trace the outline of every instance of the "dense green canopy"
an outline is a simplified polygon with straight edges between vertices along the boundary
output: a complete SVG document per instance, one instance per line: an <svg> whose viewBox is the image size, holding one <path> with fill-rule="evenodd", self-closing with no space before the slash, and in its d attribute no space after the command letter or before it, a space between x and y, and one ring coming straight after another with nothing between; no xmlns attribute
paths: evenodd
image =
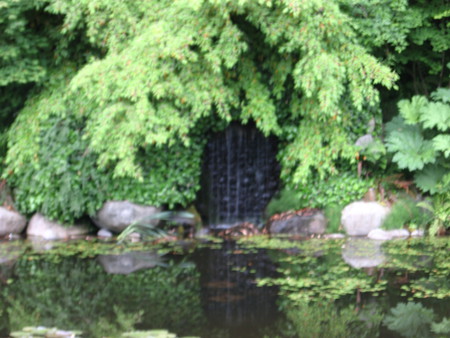
<svg viewBox="0 0 450 338"><path fill-rule="evenodd" d="M93 213L106 198L126 198L140 202L158 204L185 204L193 200L198 186L202 148L209 132L223 128L234 119L246 123L252 119L263 133L276 135L280 141L279 159L282 166L282 178L289 184L304 183L312 176L326 177L355 162L355 139L367 132L367 122L372 119L380 123L379 87L393 88L399 74L407 80L407 68L414 63L414 82L416 76L429 77L430 81L422 81L422 86L439 84L445 76L443 54L448 48L448 27L445 20L449 15L447 1L416 1L412 6L405 0L389 1L313 0L165 0L157 1L135 0L0 0L0 64L1 112L6 125L18 115L9 132L6 177L15 188L19 207L26 212L41 210L51 216L70 220L85 213ZM416 48L427 44L433 48Z"/></svg>

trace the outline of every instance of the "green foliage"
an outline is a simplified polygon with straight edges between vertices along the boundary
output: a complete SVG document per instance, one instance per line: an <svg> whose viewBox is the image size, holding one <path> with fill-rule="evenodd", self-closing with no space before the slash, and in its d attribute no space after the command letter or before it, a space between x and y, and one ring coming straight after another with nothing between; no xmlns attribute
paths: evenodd
<svg viewBox="0 0 450 338"><path fill-rule="evenodd" d="M335 171L335 162L341 159L353 162L354 152L347 129L352 115L378 103L378 93L374 85L392 86L397 76L367 52L358 41L351 18L341 11L338 3L321 0L310 4L300 1L289 3L282 1L265 2L243 1L161 1L157 2L129 1L112 5L101 0L76 2L47 0L40 11L60 19L49 26L65 37L81 31L85 35L81 40L90 44L89 49L99 50L101 58L92 58L77 74L65 91L69 101L81 97L90 108L78 113L86 119L85 135L93 152L99 154L98 162L102 167L111 166L119 176L139 176L143 171L137 160L140 148L146 145L171 145L180 138L185 146L196 142L190 135L202 118L213 115L229 123L234 118L245 122L252 118L263 133L283 135L279 115L288 114L292 123L289 127L302 130L280 150L285 179L296 183L305 181L314 169L322 176ZM278 108L282 106L288 108L283 113Z"/></svg>
<svg viewBox="0 0 450 338"><path fill-rule="evenodd" d="M424 191L433 194L448 191L441 183L445 178L450 167L448 146L449 136L446 132L450 127L450 90L440 89L431 95L432 101L420 96L413 97L410 101L406 100L400 101L398 105L401 117L394 118L386 127L388 134L386 140L388 150L394 154L393 160L402 169L407 169L415 173L416 184Z"/></svg>
<svg viewBox="0 0 450 338"><path fill-rule="evenodd" d="M189 148L174 140L172 146L161 146L157 147L149 145L140 149L137 160L142 172L139 177L117 177L114 173L114 168L98 168L98 155L92 151L85 133L86 122L75 113L88 108L81 98L76 101L66 101L62 92L73 71L72 67L66 67L66 75L58 79L54 78L48 89L32 99L13 125L9 133L10 147L7 162L10 174L8 180L15 188L16 205L19 210L28 214L38 211L53 219L69 223L86 214L93 216L106 200L128 200L138 203L160 206L165 205L185 205L194 200L195 194L199 187L198 180L200 172L202 141L195 142Z"/></svg>
<svg viewBox="0 0 450 338"><path fill-rule="evenodd" d="M326 232L331 233L337 233L342 231L341 224L341 217L342 211L345 206L346 205L334 204L330 204L325 207L324 212L325 216L327 220L327 225Z"/></svg>
<svg viewBox="0 0 450 338"><path fill-rule="evenodd" d="M325 180L315 180L306 185L299 186L297 190L301 207L312 207L323 208L331 204L345 205L351 202L362 198L364 195L373 184L373 180L359 178L354 175L345 172L344 174L336 176L332 176Z"/></svg>
<svg viewBox="0 0 450 338"><path fill-rule="evenodd" d="M426 209L421 208L415 201L410 198L404 198L396 201L391 209L391 210L383 222L382 228L390 230L391 229L398 229L403 227L414 228L424 228L431 221L432 217L431 213L427 212Z"/></svg>
<svg viewBox="0 0 450 338"><path fill-rule="evenodd" d="M396 307L391 309L391 314L386 316L383 322L389 329L396 332L405 337L414 337L418 338L425 337L429 337L430 330L430 326L434 318L434 314L433 310L427 309L419 303L409 302L407 303L398 303Z"/></svg>
<svg viewBox="0 0 450 338"><path fill-rule="evenodd" d="M271 200L266 209L266 214L269 217L277 213L281 213L287 211L297 210L308 207L311 208L324 208L328 218L331 222L331 228L337 231L340 225L340 212L345 205L355 200L361 199L363 196L373 184L373 180L359 178L354 175L347 173L337 176L332 176L327 179L322 180L317 178L304 185L298 186L295 189L287 187L283 189Z"/></svg>
<svg viewBox="0 0 450 338"><path fill-rule="evenodd" d="M299 209L299 201L298 192L285 188L280 191L277 195L273 197L267 206L266 211L266 216L270 217L275 214L280 213L287 211L291 211Z"/></svg>

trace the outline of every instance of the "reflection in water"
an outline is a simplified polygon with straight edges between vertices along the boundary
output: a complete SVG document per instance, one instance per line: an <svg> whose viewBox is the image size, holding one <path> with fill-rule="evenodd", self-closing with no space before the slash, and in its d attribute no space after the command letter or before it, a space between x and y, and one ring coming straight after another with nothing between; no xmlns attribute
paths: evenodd
<svg viewBox="0 0 450 338"><path fill-rule="evenodd" d="M131 252L115 255L99 255L98 260L106 272L110 274L129 274L135 271L145 269L152 268L156 266L162 266L163 264L161 256L155 252Z"/></svg>
<svg viewBox="0 0 450 338"><path fill-rule="evenodd" d="M251 337L257 334L259 328L266 325L276 319L276 289L267 287L257 287L256 280L263 277L275 275L275 266L269 259L264 250L260 250L249 253L241 251L234 242L225 242L221 249L210 249L202 250L196 254L195 259L201 274L202 296L202 302L205 313L209 321L220 327L234 328L243 337Z"/></svg>
<svg viewBox="0 0 450 338"><path fill-rule="evenodd" d="M448 240L414 240L386 243L381 247L365 243L362 250L359 241L351 241L342 249L343 241L294 241L253 237L253 242L224 242L221 248L202 248L185 255L180 263L177 255L167 255L166 266L160 266L158 255L142 246L119 256L115 244L83 243L79 246L64 242L49 251L36 252L25 246L0 243L0 337L7 337L9 332L19 330L26 326L42 326L83 331L85 337L119 336L124 331L164 328L181 336L187 335L212 338L241 337L398 337L406 334L407 319L421 314L430 314L415 330L429 336L449 336L450 286L449 276L450 244ZM376 262L379 252L385 261L368 274L367 269L350 267L372 265L367 256L373 255ZM112 259L112 270L121 274L110 274L98 263L106 258ZM255 286L261 279L280 288ZM85 259L81 257L92 257L101 252L103 258ZM125 275L136 268L143 268Z"/></svg>
<svg viewBox="0 0 450 338"><path fill-rule="evenodd" d="M384 262L386 258L382 251L382 242L374 240L363 238L348 238L346 242L343 247L342 253L342 257L346 263L355 268L369 268L378 266Z"/></svg>

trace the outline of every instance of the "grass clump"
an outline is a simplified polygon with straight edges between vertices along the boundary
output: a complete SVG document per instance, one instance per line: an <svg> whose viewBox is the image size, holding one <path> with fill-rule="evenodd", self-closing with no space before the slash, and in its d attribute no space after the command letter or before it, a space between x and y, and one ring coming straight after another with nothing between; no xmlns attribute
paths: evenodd
<svg viewBox="0 0 450 338"><path fill-rule="evenodd" d="M390 212L386 218L383 223L382 228L388 230L401 228L406 227L415 229L420 228L424 228L430 221L431 217L430 213L417 205L417 202L409 198L405 198L403 199L399 199L393 206Z"/></svg>

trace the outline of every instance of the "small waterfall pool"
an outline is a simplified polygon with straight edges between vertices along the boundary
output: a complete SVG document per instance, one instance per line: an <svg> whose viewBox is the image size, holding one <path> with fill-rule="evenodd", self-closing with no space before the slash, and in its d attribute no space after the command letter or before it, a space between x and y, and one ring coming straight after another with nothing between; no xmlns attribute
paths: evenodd
<svg viewBox="0 0 450 338"><path fill-rule="evenodd" d="M256 236L231 240L215 238L161 244L143 243L118 244L114 242L88 241L56 242L0 241L0 336L4 337L27 326L41 326L82 331L82 337L120 337L124 332L163 329L182 337L190 336L203 337L398 337L410 334L411 328L422 337L443 337L446 325L445 318L450 319L450 285L449 276L450 246L448 239L415 239L389 242L359 241L355 239L335 240L297 240Z"/></svg>

